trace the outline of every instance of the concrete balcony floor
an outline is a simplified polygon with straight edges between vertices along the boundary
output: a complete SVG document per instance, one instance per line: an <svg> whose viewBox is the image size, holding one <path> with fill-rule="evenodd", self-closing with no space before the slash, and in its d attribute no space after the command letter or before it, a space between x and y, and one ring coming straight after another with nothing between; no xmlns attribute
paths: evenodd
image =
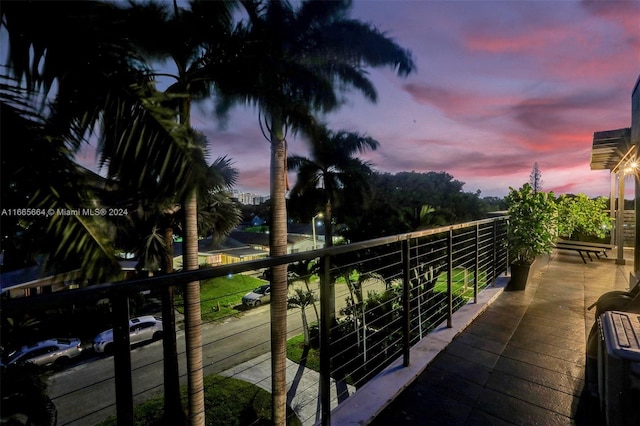
<svg viewBox="0 0 640 426"><path fill-rule="evenodd" d="M604 293L613 290L627 290L633 266L633 250L625 250L626 265L617 265L612 252L605 258L584 264L576 253L554 252L547 258L539 261L525 291L504 291L429 364L426 369L383 410L372 420L371 425L566 425L570 424L587 425L605 424L596 403L585 388L585 350L587 337L595 318L595 311L586 309Z"/></svg>

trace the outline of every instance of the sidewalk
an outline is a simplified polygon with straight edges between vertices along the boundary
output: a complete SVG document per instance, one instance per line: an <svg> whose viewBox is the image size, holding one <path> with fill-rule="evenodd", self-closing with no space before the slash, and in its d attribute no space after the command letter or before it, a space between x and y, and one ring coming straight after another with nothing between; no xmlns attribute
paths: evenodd
<svg viewBox="0 0 640 426"><path fill-rule="evenodd" d="M287 369L286 373L288 390L287 403L297 414L303 425L312 425L320 419L320 398L319 394L320 378L317 372L300 366L287 358ZM255 384L271 393L271 357L268 353L222 372L220 375L243 380ZM336 387L333 379L331 385L332 399L332 410L337 404ZM349 395L353 394L356 389L352 386L348 386Z"/></svg>

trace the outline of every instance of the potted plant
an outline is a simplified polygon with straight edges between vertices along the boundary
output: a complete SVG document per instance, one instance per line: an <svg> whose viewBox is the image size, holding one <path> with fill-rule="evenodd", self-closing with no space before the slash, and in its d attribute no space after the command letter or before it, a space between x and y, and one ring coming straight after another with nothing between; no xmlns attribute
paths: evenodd
<svg viewBox="0 0 640 426"><path fill-rule="evenodd" d="M507 239L511 269L511 279L509 287L514 290L523 290L526 286L530 269L537 257L551 252L556 237L557 227L557 219L555 197L553 193L534 191L530 184L526 183L519 190L509 187L510 191L506 198L508 206L509 223Z"/></svg>

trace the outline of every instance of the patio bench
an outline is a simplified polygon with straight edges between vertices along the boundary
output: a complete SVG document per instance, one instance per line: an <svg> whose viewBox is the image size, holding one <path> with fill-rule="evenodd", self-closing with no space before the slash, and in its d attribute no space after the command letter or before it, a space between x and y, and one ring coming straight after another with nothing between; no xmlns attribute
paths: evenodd
<svg viewBox="0 0 640 426"><path fill-rule="evenodd" d="M599 243L579 241L567 240L563 240L561 239L556 242L566 245L570 245L580 247L600 249L601 254L607 257L607 250L612 250L616 247L611 244Z"/></svg>
<svg viewBox="0 0 640 426"><path fill-rule="evenodd" d="M562 250L574 251L578 252L584 264L587 263L587 258L591 261L593 261L592 253L599 259L601 254L608 258L606 251L611 250L614 246L607 244L593 243L578 241L560 240L555 243L555 248Z"/></svg>

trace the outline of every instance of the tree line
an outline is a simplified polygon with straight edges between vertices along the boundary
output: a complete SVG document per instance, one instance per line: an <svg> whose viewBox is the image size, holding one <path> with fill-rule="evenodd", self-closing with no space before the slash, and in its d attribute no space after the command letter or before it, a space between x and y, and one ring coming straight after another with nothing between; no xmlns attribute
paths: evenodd
<svg viewBox="0 0 640 426"><path fill-rule="evenodd" d="M358 180L358 185L352 192L344 191L336 195L333 201L334 225L348 241L360 241L377 237L397 234L485 218L488 212L506 210L506 204L502 197L481 197L480 191L473 193L463 191L464 183L445 172L400 172L394 174L370 170ZM323 209L320 203L308 194L294 193L290 197L289 202L291 217L303 223ZM357 191L357 197L351 194Z"/></svg>

